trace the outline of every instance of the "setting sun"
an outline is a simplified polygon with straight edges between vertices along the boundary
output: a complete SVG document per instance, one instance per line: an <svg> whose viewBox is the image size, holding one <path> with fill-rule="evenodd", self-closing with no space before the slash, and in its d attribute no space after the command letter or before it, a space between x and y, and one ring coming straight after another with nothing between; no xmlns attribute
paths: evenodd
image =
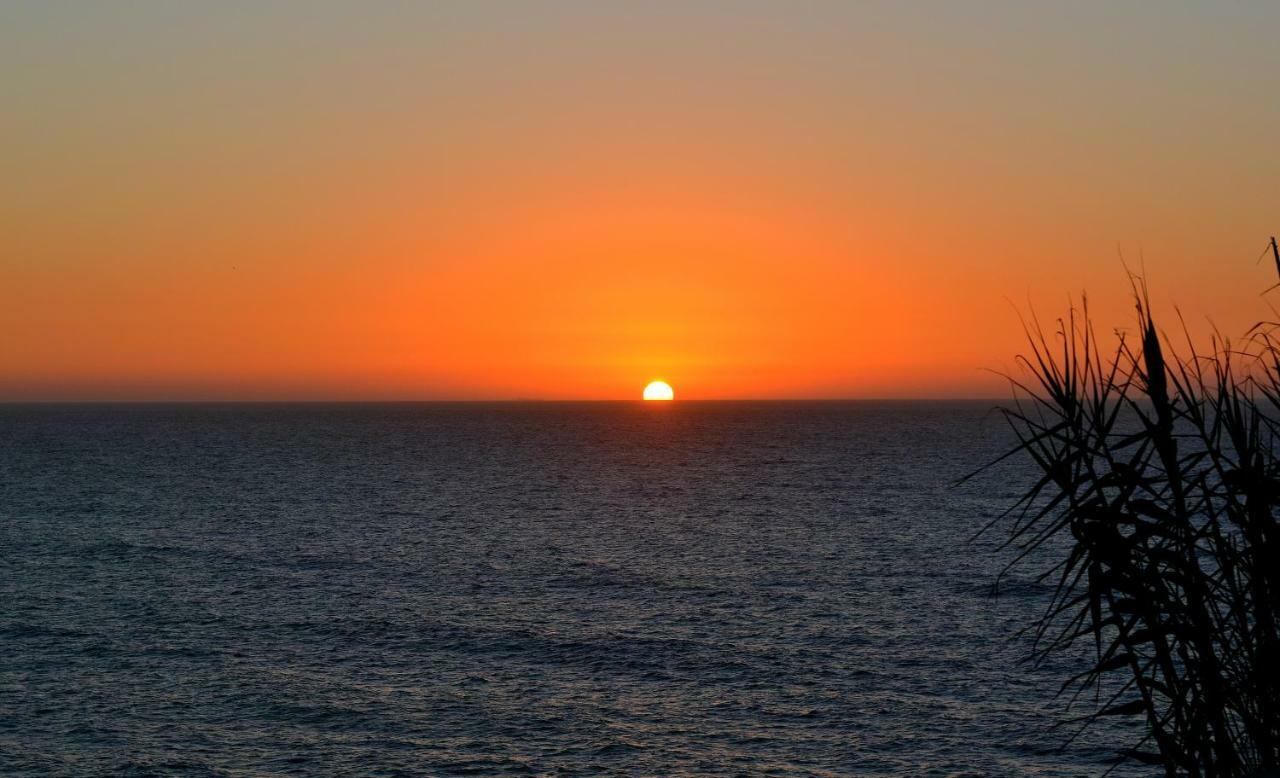
<svg viewBox="0 0 1280 778"><path fill-rule="evenodd" d="M667 383L663 381L653 381L646 386L643 392L643 399L647 401L670 401L674 399L674 393L672 387Z"/></svg>

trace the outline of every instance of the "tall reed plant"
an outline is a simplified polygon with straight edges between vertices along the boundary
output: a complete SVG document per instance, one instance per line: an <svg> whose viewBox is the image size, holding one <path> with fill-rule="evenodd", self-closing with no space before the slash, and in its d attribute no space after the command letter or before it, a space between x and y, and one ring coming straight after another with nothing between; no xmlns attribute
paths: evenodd
<svg viewBox="0 0 1280 778"><path fill-rule="evenodd" d="M1159 767L1165 774L1225 778L1273 774L1280 765L1280 536L1275 512L1280 500L1280 336L1276 324L1259 324L1235 346L1215 333L1202 352L1182 325L1177 345L1156 325L1143 282L1134 278L1138 337L1117 333L1118 345L1104 349L1089 317L1087 301L1047 334L1034 319L1027 326L1029 353L1020 360L1027 378L1012 377L1015 400L1001 411L1019 440L1011 455L1030 457L1038 475L1006 516L1015 553L1011 567L1040 559L1039 578L1054 585L1049 605L1031 629L1037 663L1056 655L1078 656L1083 643L1089 658L1059 692L1080 728L1116 717L1141 717L1145 735L1117 757Z"/></svg>

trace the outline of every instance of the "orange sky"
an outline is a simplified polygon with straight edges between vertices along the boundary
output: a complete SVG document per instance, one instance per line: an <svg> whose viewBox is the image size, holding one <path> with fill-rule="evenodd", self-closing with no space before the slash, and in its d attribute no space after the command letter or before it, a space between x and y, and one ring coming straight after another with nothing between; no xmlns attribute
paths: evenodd
<svg viewBox="0 0 1280 778"><path fill-rule="evenodd" d="M1136 266L1142 253L1156 300L1237 333L1270 312L1257 292L1274 282L1274 269L1255 262L1269 235L1280 230L1280 49L1266 38L1280 20L1276 5L1028 8L1021 4L676 3L647 5L554 2L514 5L220 4L216 7L7 5L0 13L0 163L0 399L607 399L636 397L648 379L666 378L682 398L1004 396L1006 389L983 369L1008 367L1022 343L1014 303L1054 315L1085 288L1105 329L1132 319L1117 248Z"/></svg>

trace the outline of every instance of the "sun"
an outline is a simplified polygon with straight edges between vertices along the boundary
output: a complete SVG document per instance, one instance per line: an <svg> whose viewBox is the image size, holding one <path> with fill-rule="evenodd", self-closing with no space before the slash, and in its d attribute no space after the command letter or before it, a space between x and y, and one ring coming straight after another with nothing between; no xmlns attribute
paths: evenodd
<svg viewBox="0 0 1280 778"><path fill-rule="evenodd" d="M667 383L663 381L653 381L644 388L643 395L643 399L647 401L670 401L674 399L674 393L672 387Z"/></svg>

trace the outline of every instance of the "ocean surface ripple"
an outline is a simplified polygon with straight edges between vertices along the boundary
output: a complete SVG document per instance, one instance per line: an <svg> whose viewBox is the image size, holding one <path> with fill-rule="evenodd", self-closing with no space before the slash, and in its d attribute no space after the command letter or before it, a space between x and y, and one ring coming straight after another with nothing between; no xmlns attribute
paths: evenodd
<svg viewBox="0 0 1280 778"><path fill-rule="evenodd" d="M1029 475L1013 464L958 487L952 484L1011 442L989 403L680 403L660 406L624 403L332 405L6 406L0 412L0 772L15 775L787 775L1098 775L1134 733L1114 723L1061 748L1073 729L1049 729L1061 715L1052 697L1068 666L1029 667L1027 641L1013 637L1043 607L1047 591L1027 569L991 593L1006 553L999 532L969 542L977 529L1007 507Z"/></svg>

